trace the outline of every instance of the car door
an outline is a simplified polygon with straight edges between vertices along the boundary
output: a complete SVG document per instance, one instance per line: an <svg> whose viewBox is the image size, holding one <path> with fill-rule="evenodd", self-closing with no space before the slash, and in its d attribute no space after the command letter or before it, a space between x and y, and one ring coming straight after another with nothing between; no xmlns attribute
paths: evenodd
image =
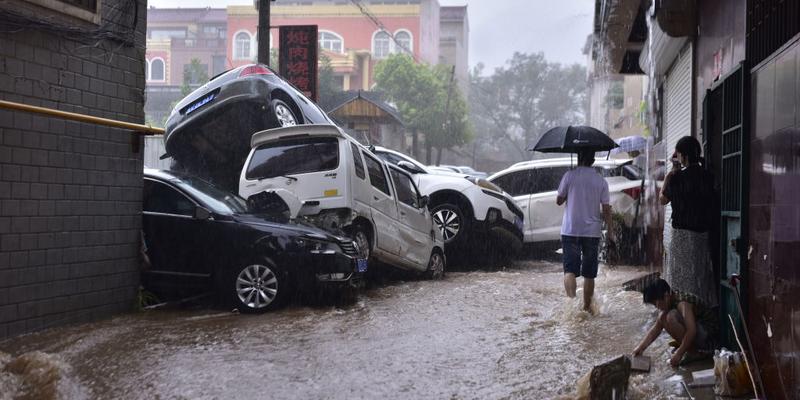
<svg viewBox="0 0 800 400"><path fill-rule="evenodd" d="M376 243L373 245L378 249L399 257L399 230L397 225L398 215L397 206L391 192L388 174L383 163L376 158L364 152L364 160L367 170L370 183L370 202L373 220L375 225L375 233Z"/></svg>
<svg viewBox="0 0 800 400"><path fill-rule="evenodd" d="M155 180L145 179L143 189L143 232L152 266L149 272L176 276L186 274L204 274L206 271L198 267L204 263L202 251L206 246L202 239L204 222L193 218L197 204L171 185Z"/></svg>
<svg viewBox="0 0 800 400"><path fill-rule="evenodd" d="M533 241L532 234L533 230L531 222L533 217L530 202L532 196L534 183L536 179L536 170L532 169L527 169L523 170L515 171L495 178L491 181L513 197L518 207L523 211L524 215L523 235L526 242Z"/></svg>
<svg viewBox="0 0 800 400"><path fill-rule="evenodd" d="M543 241L560 240L560 236L561 228L565 207L557 205L556 200L558 187L563 176L569 169L568 165L542 168L537 169L536 176L532 182L529 213L531 222L531 234L534 241Z"/></svg>
<svg viewBox="0 0 800 400"><path fill-rule="evenodd" d="M432 249L432 220L425 208L419 206L420 195L410 176L396 168L390 166L390 174L394 184L397 201L398 213L400 223L399 228L400 239L399 243L400 255L406 259L417 269L425 269Z"/></svg>

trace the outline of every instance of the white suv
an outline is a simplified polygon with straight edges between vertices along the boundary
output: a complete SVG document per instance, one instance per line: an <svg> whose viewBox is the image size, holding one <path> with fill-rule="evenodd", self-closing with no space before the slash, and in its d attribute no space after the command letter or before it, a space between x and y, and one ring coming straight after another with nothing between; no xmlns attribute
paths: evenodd
<svg viewBox="0 0 800 400"><path fill-rule="evenodd" d="M518 206L525 211L524 237L526 242L559 241L564 208L556 204L557 190L563 175L576 164L569 158L556 158L522 162L489 176L489 180L513 196ZM609 185L610 202L614 213L622 215L625 224L630 228L636 219L638 201L641 193L642 179L640 170L631 164L631 160L597 159L593 166L607 181Z"/></svg>
<svg viewBox="0 0 800 400"><path fill-rule="evenodd" d="M429 196L434 220L441 230L448 248L448 256L452 258L451 248L488 250L475 245L487 243L486 238L494 239L492 249L508 256L518 251L522 244L523 211L515 204L514 199L501 189L485 179L468 176L462 174L437 171L432 171L414 159L402 153L381 147L373 147L373 152L383 159L412 173L416 183L422 194Z"/></svg>
<svg viewBox="0 0 800 400"><path fill-rule="evenodd" d="M428 197L420 195L409 174L397 168L389 166L335 125L300 125L257 132L252 136L250 152L240 175L239 194L250 202L258 204L276 196L281 199L291 218L299 218L319 227L334 232L344 232L352 237L359 246L363 258L380 261L405 269L425 272L432 278L440 277L444 271L445 264L443 240L427 208Z"/></svg>

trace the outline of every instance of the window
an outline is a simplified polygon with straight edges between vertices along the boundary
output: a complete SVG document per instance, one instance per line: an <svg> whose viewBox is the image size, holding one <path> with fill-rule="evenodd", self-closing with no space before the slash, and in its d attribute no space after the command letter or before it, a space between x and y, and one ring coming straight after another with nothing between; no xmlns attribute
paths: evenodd
<svg viewBox="0 0 800 400"><path fill-rule="evenodd" d="M491 182L497 185L512 196L528 195L534 193L534 184L536 177L535 170L523 170L514 172L496 178Z"/></svg>
<svg viewBox="0 0 800 400"><path fill-rule="evenodd" d="M388 184L385 173L383 167L379 161L366 154L364 154L366 165L369 173L370 179L372 186L388 195L390 195Z"/></svg>
<svg viewBox="0 0 800 400"><path fill-rule="evenodd" d="M343 41L342 37L332 32L320 31L319 34L319 44L321 48L337 53L343 53Z"/></svg>
<svg viewBox="0 0 800 400"><path fill-rule="evenodd" d="M235 33L234 40L233 58L236 60L246 60L252 58L252 54L251 50L252 46L252 38L250 34L246 31Z"/></svg>
<svg viewBox="0 0 800 400"><path fill-rule="evenodd" d="M150 61L150 66L149 70L150 74L149 79L151 81L161 81L161 82L165 81L165 63L163 59L159 58L155 58Z"/></svg>
<svg viewBox="0 0 800 400"><path fill-rule="evenodd" d="M339 147L337 138L305 138L299 139L283 140L265 144L258 147L252 157L246 173L246 179L261 179L272 178L280 176L331 170L336 168L339 164Z"/></svg>
<svg viewBox="0 0 800 400"><path fill-rule="evenodd" d="M213 55L212 58L212 76L216 76L226 71L226 57L223 55Z"/></svg>
<svg viewBox="0 0 800 400"><path fill-rule="evenodd" d="M213 38L219 37L220 30L220 26L204 26L202 32L203 30L203 34L207 37L215 37Z"/></svg>
<svg viewBox="0 0 800 400"><path fill-rule="evenodd" d="M223 190L206 181L196 177L189 176L185 176L180 179L179 187L188 194L192 196L205 206L216 213L225 215L245 213L248 211L247 204L245 200L237 195Z"/></svg>
<svg viewBox="0 0 800 400"><path fill-rule="evenodd" d="M415 187L412 182L410 177L394 168L390 168L390 173L394 183L398 200L403 203L411 207L418 208L418 194Z"/></svg>
<svg viewBox="0 0 800 400"><path fill-rule="evenodd" d="M167 214L190 216L194 215L195 204L184 195L175 189L162 183L145 179L143 189L143 211L148 212Z"/></svg>
<svg viewBox="0 0 800 400"><path fill-rule="evenodd" d="M544 168L538 171L537 178L532 193L543 193L557 190L563 176L571 168L567 167L555 167L551 168Z"/></svg>
<svg viewBox="0 0 800 400"><path fill-rule="evenodd" d="M374 58L379 59L386 58L390 54L391 48L391 39L388 33L384 31L379 31L374 34L373 39L373 49L372 53Z"/></svg>
<svg viewBox="0 0 800 400"><path fill-rule="evenodd" d="M351 143L351 148L354 160L354 167L356 176L362 179L366 178L363 162L361 158L361 154L358 147L355 143Z"/></svg>
<svg viewBox="0 0 800 400"><path fill-rule="evenodd" d="M395 33L395 48L394 53L404 53L411 54L412 50L413 50L412 45L413 47L411 36L411 34L407 31L402 30Z"/></svg>
<svg viewBox="0 0 800 400"><path fill-rule="evenodd" d="M153 29L150 33L151 39L172 39L170 38L179 39L186 39L186 30L180 29Z"/></svg>

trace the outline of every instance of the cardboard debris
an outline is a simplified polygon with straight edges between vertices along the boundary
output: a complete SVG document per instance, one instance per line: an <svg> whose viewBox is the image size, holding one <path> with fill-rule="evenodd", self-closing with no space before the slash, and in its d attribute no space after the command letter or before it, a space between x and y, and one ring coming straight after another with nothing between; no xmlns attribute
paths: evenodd
<svg viewBox="0 0 800 400"><path fill-rule="evenodd" d="M692 372L692 377L693 379L691 385L692 387L709 386L714 385L716 380L714 369L713 368L704 370Z"/></svg>
<svg viewBox="0 0 800 400"><path fill-rule="evenodd" d="M643 356L629 356L631 363L631 370L641 372L650 372L651 368L651 358L648 356Z"/></svg>

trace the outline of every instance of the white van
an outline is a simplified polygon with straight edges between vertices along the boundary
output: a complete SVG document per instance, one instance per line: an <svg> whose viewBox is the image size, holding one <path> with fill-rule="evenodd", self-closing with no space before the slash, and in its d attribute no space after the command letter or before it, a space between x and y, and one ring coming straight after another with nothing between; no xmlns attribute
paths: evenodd
<svg viewBox="0 0 800 400"><path fill-rule="evenodd" d="M420 194L410 175L399 168L390 167L338 127L331 125L300 125L257 132L252 136L250 152L240 175L239 192L242 197L252 202L258 202L260 197L279 196L285 205L291 218L305 220L323 229L348 234L357 242L364 258L383 262L405 269L425 272L433 278L443 274L445 264L443 240L440 231L436 229L427 206L428 198Z"/></svg>

